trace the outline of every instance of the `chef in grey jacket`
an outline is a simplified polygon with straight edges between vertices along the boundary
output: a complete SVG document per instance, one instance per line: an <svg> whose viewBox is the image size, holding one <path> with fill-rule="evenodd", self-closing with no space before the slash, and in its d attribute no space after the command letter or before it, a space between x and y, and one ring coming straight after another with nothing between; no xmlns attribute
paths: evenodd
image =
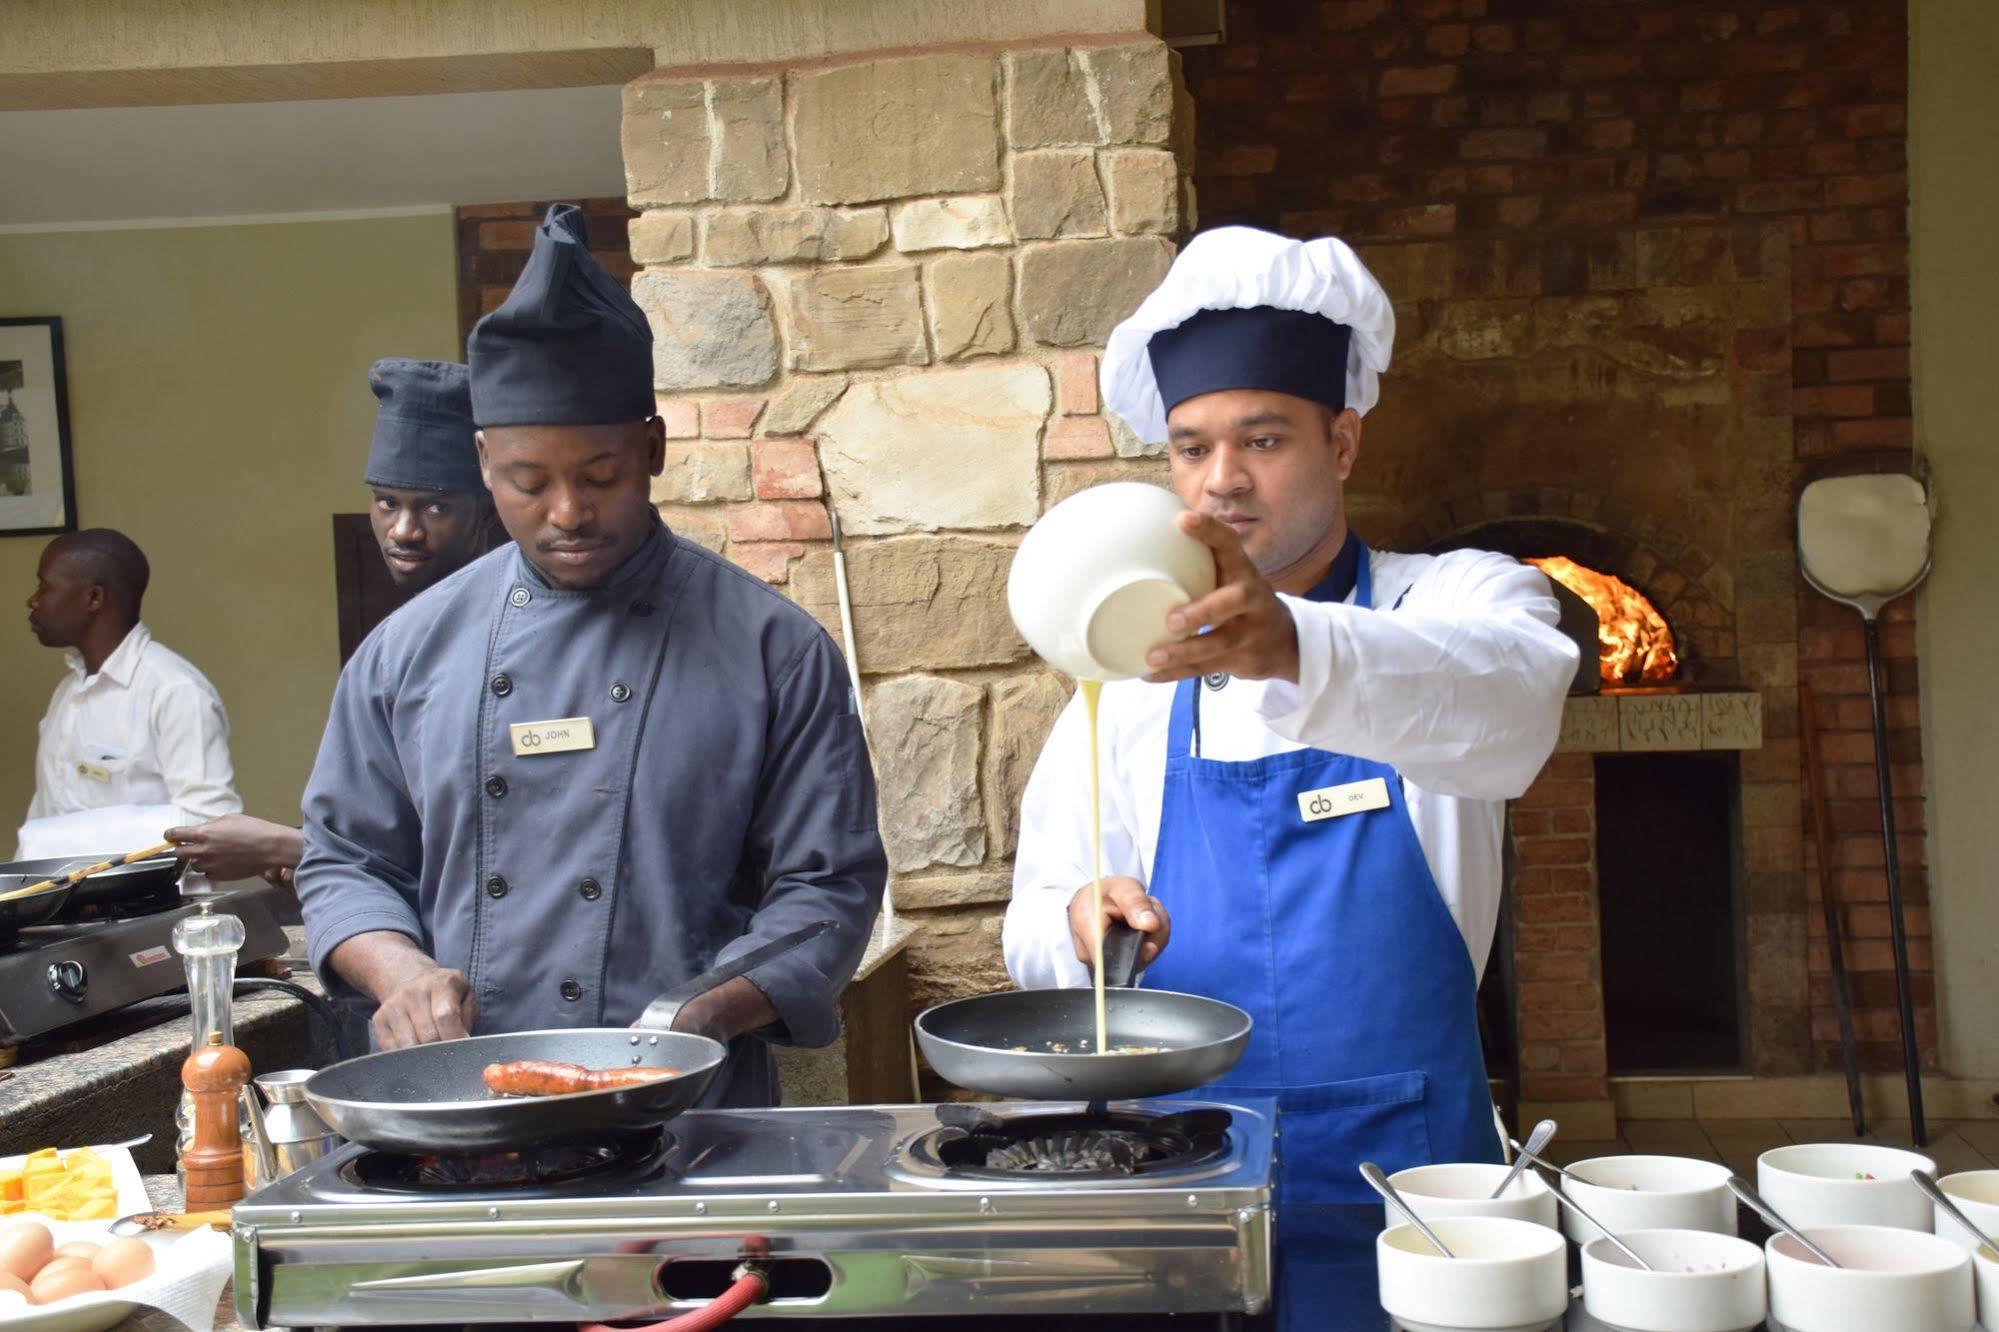
<svg viewBox="0 0 1999 1332"><path fill-rule="evenodd" d="M837 1035L836 1000L860 958L886 879L870 767L840 653L813 619L754 577L666 529L649 503L649 480L663 469L663 427L653 411L649 325L626 291L588 254L579 210L552 206L513 293L475 327L468 350L482 469L512 543L459 571L385 620L345 667L304 803L306 850L297 875L312 961L333 988L376 1001L375 1043L386 1048L494 1031L628 1024L662 990L785 932L825 918L837 928L687 1004L675 1024L731 1043L731 1057L704 1104L772 1105L778 1092L769 1041L822 1045Z"/></svg>

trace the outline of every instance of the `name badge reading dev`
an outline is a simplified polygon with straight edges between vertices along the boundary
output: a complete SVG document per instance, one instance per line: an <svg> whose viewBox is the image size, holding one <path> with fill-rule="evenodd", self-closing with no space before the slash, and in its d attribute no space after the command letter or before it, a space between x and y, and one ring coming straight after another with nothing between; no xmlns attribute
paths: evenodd
<svg viewBox="0 0 1999 1332"><path fill-rule="evenodd" d="M594 745L594 731L591 719L586 716L548 721L513 723L509 728L514 755L524 757L592 749Z"/></svg>
<svg viewBox="0 0 1999 1332"><path fill-rule="evenodd" d="M1375 778L1357 782L1298 793L1297 798L1301 820L1309 823L1356 813L1386 808L1391 804L1385 779Z"/></svg>

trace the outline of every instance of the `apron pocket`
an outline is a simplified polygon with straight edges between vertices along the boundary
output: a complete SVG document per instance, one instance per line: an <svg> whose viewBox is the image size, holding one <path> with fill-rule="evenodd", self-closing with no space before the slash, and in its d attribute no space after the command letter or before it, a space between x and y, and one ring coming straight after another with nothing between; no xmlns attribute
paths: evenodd
<svg viewBox="0 0 1999 1332"><path fill-rule="evenodd" d="M1419 1070L1291 1088L1278 1092L1279 1162L1277 1203L1281 1228L1285 1206L1379 1202L1377 1196L1359 1176L1358 1163L1373 1160L1387 1174L1432 1160L1426 1107L1427 1075Z"/></svg>

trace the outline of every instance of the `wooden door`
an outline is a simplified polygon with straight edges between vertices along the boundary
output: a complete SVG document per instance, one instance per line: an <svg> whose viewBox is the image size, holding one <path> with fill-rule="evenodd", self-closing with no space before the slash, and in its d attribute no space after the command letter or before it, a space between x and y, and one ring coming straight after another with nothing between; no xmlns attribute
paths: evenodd
<svg viewBox="0 0 1999 1332"><path fill-rule="evenodd" d="M333 524L340 661L343 666L370 631L402 603L405 598L390 575L366 513L332 515Z"/></svg>

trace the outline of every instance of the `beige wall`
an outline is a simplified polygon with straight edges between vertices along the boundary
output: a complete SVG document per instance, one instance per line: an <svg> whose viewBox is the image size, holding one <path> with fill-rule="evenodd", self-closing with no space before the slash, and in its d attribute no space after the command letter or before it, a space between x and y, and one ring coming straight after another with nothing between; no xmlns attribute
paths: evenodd
<svg viewBox="0 0 1999 1332"><path fill-rule="evenodd" d="M1914 0L1911 6L1910 136L1914 396L1918 448L1930 466L1939 505L1932 572L1920 604L1925 762L1942 1054L1947 1071L1962 1076L1999 1076L1999 840L1993 833L1994 762L1999 753L1999 707L1993 703L1999 664L1999 546L1993 526L1999 500L1999 383L1991 367L1994 310L1999 308L1999 257L1991 243L1992 218L1999 215L1999 175L1991 170L1991 131L1999 120L1999 9L1988 0Z"/></svg>
<svg viewBox="0 0 1999 1332"><path fill-rule="evenodd" d="M374 411L365 371L380 354L452 357L457 346L452 217L445 213L396 219L0 236L0 315L60 315L64 320L78 515L84 525L117 527L141 543L154 569L144 617L163 641L195 662L219 688L230 714L238 787L251 813L294 821L338 668L330 513L366 507L360 480ZM7 845L32 793L35 727L61 669L60 658L31 638L22 608L45 537L0 537L0 671L0 818Z"/></svg>
<svg viewBox="0 0 1999 1332"><path fill-rule="evenodd" d="M10 0L0 59L0 107L41 107L346 96L619 81L637 71L618 64L633 49L649 49L660 67L779 61L936 43L1007 42L1050 35L1144 32L1149 0L675 0L338 0L310 5L224 0Z"/></svg>

